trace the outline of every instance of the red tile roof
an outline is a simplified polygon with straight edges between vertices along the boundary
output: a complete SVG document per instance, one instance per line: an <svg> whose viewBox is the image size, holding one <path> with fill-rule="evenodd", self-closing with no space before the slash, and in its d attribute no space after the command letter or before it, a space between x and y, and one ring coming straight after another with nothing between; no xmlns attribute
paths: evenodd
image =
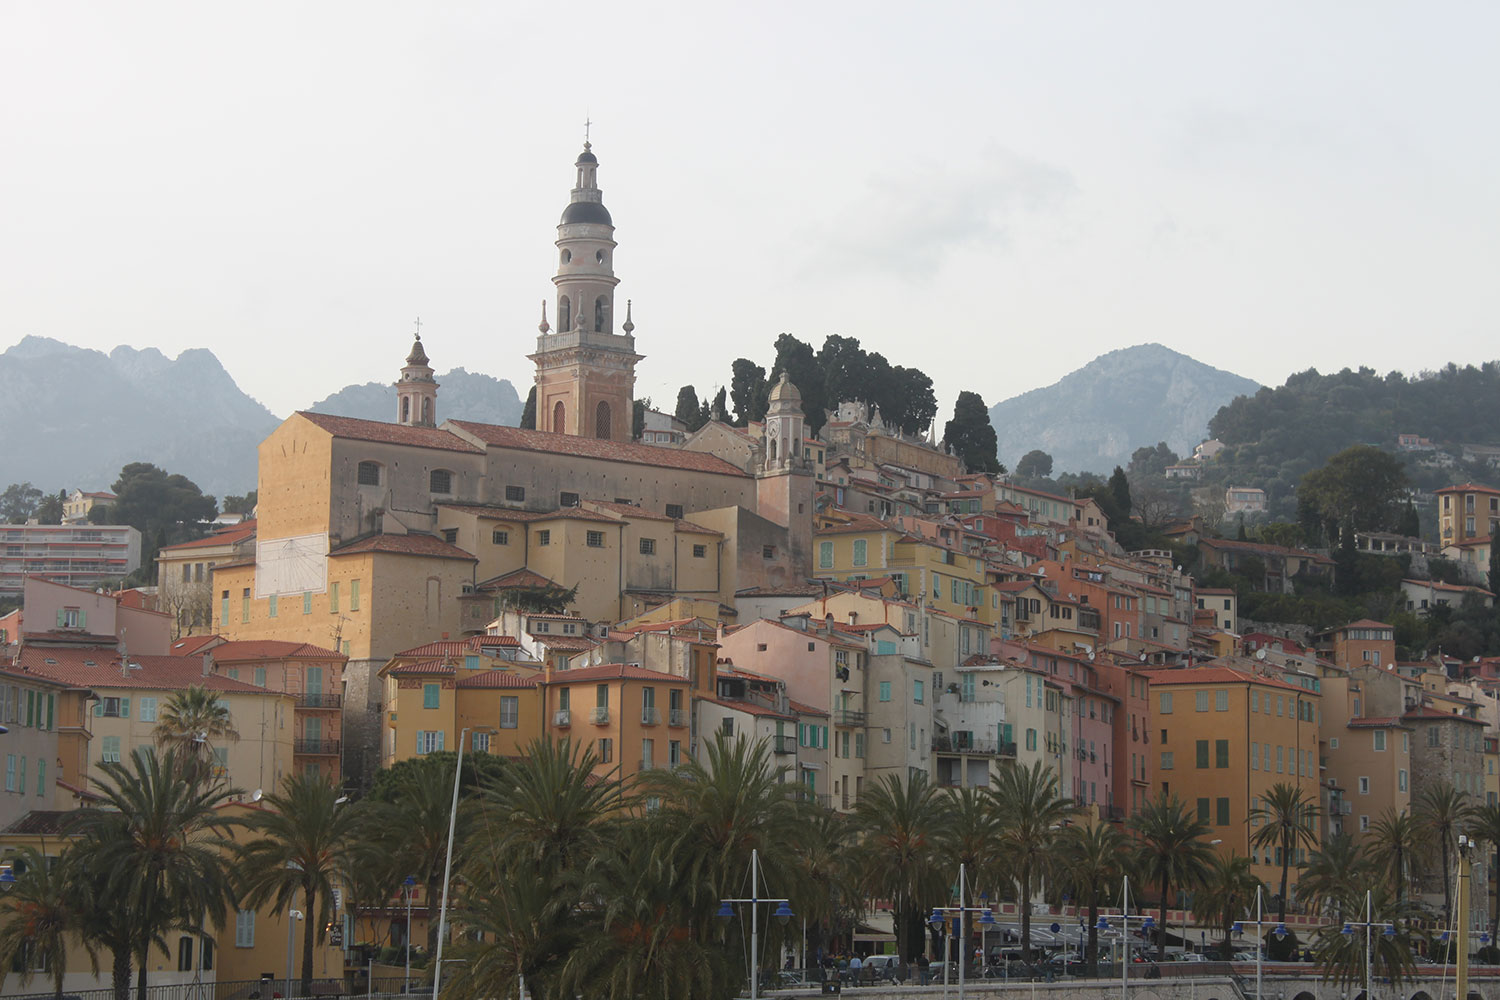
<svg viewBox="0 0 1500 1000"><path fill-rule="evenodd" d="M730 700L700 695L695 697L696 701L708 702L732 710L759 717L767 717L779 719L795 719L793 715L776 711L772 709L749 702Z"/></svg>
<svg viewBox="0 0 1500 1000"><path fill-rule="evenodd" d="M625 442L600 440L593 438L454 420L446 424L467 433L488 446L699 472L744 478L748 478L744 470L710 454Z"/></svg>
<svg viewBox="0 0 1500 1000"><path fill-rule="evenodd" d="M874 531L890 531L899 533L898 529L872 516L864 514L854 513L847 522L833 523L825 527L818 528L815 533L819 535Z"/></svg>
<svg viewBox="0 0 1500 1000"><path fill-rule="evenodd" d="M1288 689L1304 694L1311 694L1300 687L1268 677L1253 674L1236 668L1210 665L1202 667L1160 670L1152 673L1150 682L1152 686L1198 684L1235 683L1250 683Z"/></svg>
<svg viewBox="0 0 1500 1000"><path fill-rule="evenodd" d="M231 662L255 660L308 659L344 661L348 658L336 651L311 644L276 640L246 640L227 642L208 650L216 662ZM177 651L174 643L173 655L190 655Z"/></svg>
<svg viewBox="0 0 1500 1000"><path fill-rule="evenodd" d="M576 683L616 679L688 684L688 678L629 664L603 664L589 667L556 671L552 674L550 683Z"/></svg>
<svg viewBox="0 0 1500 1000"><path fill-rule="evenodd" d="M296 413L336 437L349 439L459 452L482 454L484 450L445 429L416 427L302 411Z"/></svg>
<svg viewBox="0 0 1500 1000"><path fill-rule="evenodd" d="M18 654L18 663L23 671L82 687L115 688L152 690L179 690L195 685L228 693L275 695L279 693L215 674L204 676L200 659L181 656L130 656L130 663L141 665L122 673L118 651L113 647L83 648L58 648L26 647Z"/></svg>
<svg viewBox="0 0 1500 1000"><path fill-rule="evenodd" d="M476 557L453 545L431 535L414 533L405 535L385 534L372 535L338 546L330 551L330 556L344 555L371 552L439 558L477 562Z"/></svg>
<svg viewBox="0 0 1500 1000"><path fill-rule="evenodd" d="M438 640L395 653L394 658L423 658L453 656L460 656L473 652L478 652L487 647L519 647L519 639L508 636L482 635L460 640Z"/></svg>
<svg viewBox="0 0 1500 1000"><path fill-rule="evenodd" d="M184 637L173 643L170 648L171 655L187 656L200 652L205 646L209 646L223 642L222 638L216 635Z"/></svg>
<svg viewBox="0 0 1500 1000"><path fill-rule="evenodd" d="M1375 621L1371 619L1362 619L1331 630L1333 632L1337 632L1355 628L1370 628L1393 629L1392 625Z"/></svg>
<svg viewBox="0 0 1500 1000"><path fill-rule="evenodd" d="M1481 726L1485 725L1484 720L1457 713L1443 712L1424 705L1424 706L1407 712L1402 716L1403 720L1416 720L1420 719L1437 720L1453 720L1476 724Z"/></svg>
<svg viewBox="0 0 1500 1000"><path fill-rule="evenodd" d="M466 689L516 689L537 688L541 679L539 675L522 676L507 670L495 669L472 674L456 681L456 687Z"/></svg>
<svg viewBox="0 0 1500 1000"><path fill-rule="evenodd" d="M1471 483L1462 484L1446 487L1434 491L1435 494L1472 492L1493 493L1500 493L1500 489L1493 487Z"/></svg>
<svg viewBox="0 0 1500 1000"><path fill-rule="evenodd" d="M1400 726L1403 721L1398 717L1363 717L1350 720L1347 724L1347 728L1382 728Z"/></svg>
<svg viewBox="0 0 1500 1000"><path fill-rule="evenodd" d="M172 552L190 549L235 544L255 536L256 532L256 520L248 520L235 525L226 527L204 537L162 547L159 552Z"/></svg>
<svg viewBox="0 0 1500 1000"><path fill-rule="evenodd" d="M523 567L482 582L476 585L476 589L488 591L525 587L538 587L557 586L553 581L529 569Z"/></svg>
<svg viewBox="0 0 1500 1000"><path fill-rule="evenodd" d="M824 717L828 717L830 714L828 710L818 708L792 699L788 699L789 708L795 713L799 715L811 715Z"/></svg>

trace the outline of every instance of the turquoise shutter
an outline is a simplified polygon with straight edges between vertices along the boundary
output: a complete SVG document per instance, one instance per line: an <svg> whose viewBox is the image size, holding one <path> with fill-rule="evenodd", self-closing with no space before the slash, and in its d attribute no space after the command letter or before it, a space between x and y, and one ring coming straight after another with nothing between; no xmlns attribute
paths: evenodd
<svg viewBox="0 0 1500 1000"><path fill-rule="evenodd" d="M103 709L102 700L96 699L93 711L93 715L96 717L102 717L103 713Z"/></svg>
<svg viewBox="0 0 1500 1000"><path fill-rule="evenodd" d="M120 717L124 719L130 718L130 698L120 698Z"/></svg>
<svg viewBox="0 0 1500 1000"><path fill-rule="evenodd" d="M55 695L49 693L47 705L47 728L50 732L54 727L54 719Z"/></svg>
<svg viewBox="0 0 1500 1000"><path fill-rule="evenodd" d="M56 613L56 626L62 629L65 625L65 612L60 608Z"/></svg>
<svg viewBox="0 0 1500 1000"><path fill-rule="evenodd" d="M79 628L85 628L87 623L87 614L86 609L80 609L79 614Z"/></svg>

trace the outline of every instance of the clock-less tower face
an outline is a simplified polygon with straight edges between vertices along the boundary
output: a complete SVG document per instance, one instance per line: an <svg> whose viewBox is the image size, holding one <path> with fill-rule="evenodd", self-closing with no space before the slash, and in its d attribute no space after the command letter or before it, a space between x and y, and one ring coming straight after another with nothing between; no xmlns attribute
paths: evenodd
<svg viewBox="0 0 1500 1000"><path fill-rule="evenodd" d="M576 183L558 226L558 269L552 280L555 286L554 329L543 319L536 353L531 356L536 365L536 425L539 430L612 440L630 440L635 365L642 357L635 352L632 321L627 307L623 322L616 323L615 292L619 280L614 273L614 228L597 183L597 160L587 143L575 164Z"/></svg>

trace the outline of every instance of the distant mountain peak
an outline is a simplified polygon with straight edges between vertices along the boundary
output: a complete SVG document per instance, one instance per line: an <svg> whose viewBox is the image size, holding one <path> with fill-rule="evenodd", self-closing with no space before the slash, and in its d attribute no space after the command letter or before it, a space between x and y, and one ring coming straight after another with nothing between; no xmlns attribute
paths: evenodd
<svg viewBox="0 0 1500 1000"><path fill-rule="evenodd" d="M1134 449L1164 441L1181 456L1205 437L1209 419L1235 397L1255 392L1260 385L1248 379L1210 366L1156 342L1108 351L1049 386L1038 388L995 404L989 412L998 437L1001 461L1012 466L1025 453L1036 448L1051 454L1056 470L1107 472L1116 465L1126 465Z"/></svg>

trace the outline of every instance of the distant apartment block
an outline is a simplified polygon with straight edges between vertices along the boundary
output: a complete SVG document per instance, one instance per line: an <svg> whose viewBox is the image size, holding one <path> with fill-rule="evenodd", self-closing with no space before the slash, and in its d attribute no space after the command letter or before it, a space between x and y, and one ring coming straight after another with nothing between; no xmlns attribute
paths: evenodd
<svg viewBox="0 0 1500 1000"><path fill-rule="evenodd" d="M141 535L137 529L124 525L28 525L0 525L0 595L21 595L26 577L34 576L65 585L89 589L124 577L139 567L141 559Z"/></svg>
<svg viewBox="0 0 1500 1000"><path fill-rule="evenodd" d="M1267 497L1265 491L1259 488L1247 487L1231 487L1226 492L1225 497L1227 514L1264 512L1267 508Z"/></svg>

